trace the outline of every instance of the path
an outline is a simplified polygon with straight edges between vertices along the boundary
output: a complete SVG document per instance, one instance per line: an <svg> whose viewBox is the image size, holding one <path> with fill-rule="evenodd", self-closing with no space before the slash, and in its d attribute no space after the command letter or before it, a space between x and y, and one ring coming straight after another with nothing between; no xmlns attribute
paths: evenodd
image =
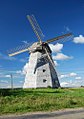
<svg viewBox="0 0 84 119"><path fill-rule="evenodd" d="M80 108L82 109L68 109L59 111L49 112L42 112L44 113L40 112L35 113L29 114L31 113L20 115L12 115L4 116L0 116L0 119L84 119L84 108Z"/></svg>

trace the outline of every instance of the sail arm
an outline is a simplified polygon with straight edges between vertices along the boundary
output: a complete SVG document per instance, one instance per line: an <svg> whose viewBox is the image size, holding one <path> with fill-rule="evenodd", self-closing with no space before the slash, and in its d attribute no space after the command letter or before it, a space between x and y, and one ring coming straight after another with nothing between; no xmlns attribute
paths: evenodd
<svg viewBox="0 0 84 119"><path fill-rule="evenodd" d="M34 16L31 16L27 15L27 19L28 19L31 25L33 30L37 37L39 42L41 43L41 41L42 43L41 38L37 30L37 28L34 22L36 21L33 19L36 19L32 17Z"/></svg>
<svg viewBox="0 0 84 119"><path fill-rule="evenodd" d="M50 43L61 39L72 35L72 33L67 33L69 34L66 34L53 38L46 41L48 43Z"/></svg>
<svg viewBox="0 0 84 119"><path fill-rule="evenodd" d="M27 51L30 49L27 48L22 50L21 50L11 53L7 54L10 56L14 56Z"/></svg>

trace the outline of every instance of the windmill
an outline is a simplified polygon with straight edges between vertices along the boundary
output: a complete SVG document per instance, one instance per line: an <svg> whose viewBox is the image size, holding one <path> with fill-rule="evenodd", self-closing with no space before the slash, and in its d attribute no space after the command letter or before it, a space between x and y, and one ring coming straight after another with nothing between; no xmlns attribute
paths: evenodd
<svg viewBox="0 0 84 119"><path fill-rule="evenodd" d="M18 47L14 50L12 50L9 54L9 56L12 56L17 55L21 53L26 52L26 51L29 52L30 56L28 64L28 68L26 74L25 81L23 87L24 88L31 88L46 87L50 86L51 87L56 88L60 87L60 85L57 74L55 67L54 62L52 58L52 52L48 44L55 41L59 41L59 39L64 39L62 38L68 37L72 35L71 33L65 34L61 36L56 37L48 40L44 42L42 40L44 36L34 16L35 15L27 15L27 19L28 19L32 27L32 28L38 39L38 41L34 43L30 46L27 45L27 44L24 46Z"/></svg>

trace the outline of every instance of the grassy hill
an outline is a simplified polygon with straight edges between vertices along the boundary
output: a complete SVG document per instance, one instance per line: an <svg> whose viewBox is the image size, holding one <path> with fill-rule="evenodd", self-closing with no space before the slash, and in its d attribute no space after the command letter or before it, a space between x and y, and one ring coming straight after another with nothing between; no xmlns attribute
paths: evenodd
<svg viewBox="0 0 84 119"><path fill-rule="evenodd" d="M84 107L84 88L72 89L54 89L49 88L45 89L13 89L15 90L7 89L0 89L0 116L1 114L14 113L24 113L28 112L43 111L50 111L62 109L67 108L73 108L80 107Z"/></svg>

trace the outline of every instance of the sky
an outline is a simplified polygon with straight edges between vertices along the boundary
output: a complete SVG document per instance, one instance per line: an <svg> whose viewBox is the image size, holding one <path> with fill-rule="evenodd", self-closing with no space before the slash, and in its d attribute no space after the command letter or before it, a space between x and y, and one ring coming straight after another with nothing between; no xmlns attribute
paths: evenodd
<svg viewBox="0 0 84 119"><path fill-rule="evenodd" d="M61 86L65 86L69 87L78 86L84 85L84 33L84 1L82 0L53 0L0 0L0 88L7 88L11 86L11 79L10 74L14 75L13 76L14 87L22 87L24 82L25 76L23 72L26 68L28 62L29 56L28 52L27 52L11 57L8 56L7 51L8 50L15 48L18 46L23 45L27 42L28 44L32 44L32 43L37 41L37 39L28 21L26 16L29 15L34 14L40 26L45 37L44 37L43 41L50 39L63 34L71 32L73 33L73 37L69 42L59 43L54 42L50 44L49 45L52 50L52 56L56 66L56 68Z"/></svg>

